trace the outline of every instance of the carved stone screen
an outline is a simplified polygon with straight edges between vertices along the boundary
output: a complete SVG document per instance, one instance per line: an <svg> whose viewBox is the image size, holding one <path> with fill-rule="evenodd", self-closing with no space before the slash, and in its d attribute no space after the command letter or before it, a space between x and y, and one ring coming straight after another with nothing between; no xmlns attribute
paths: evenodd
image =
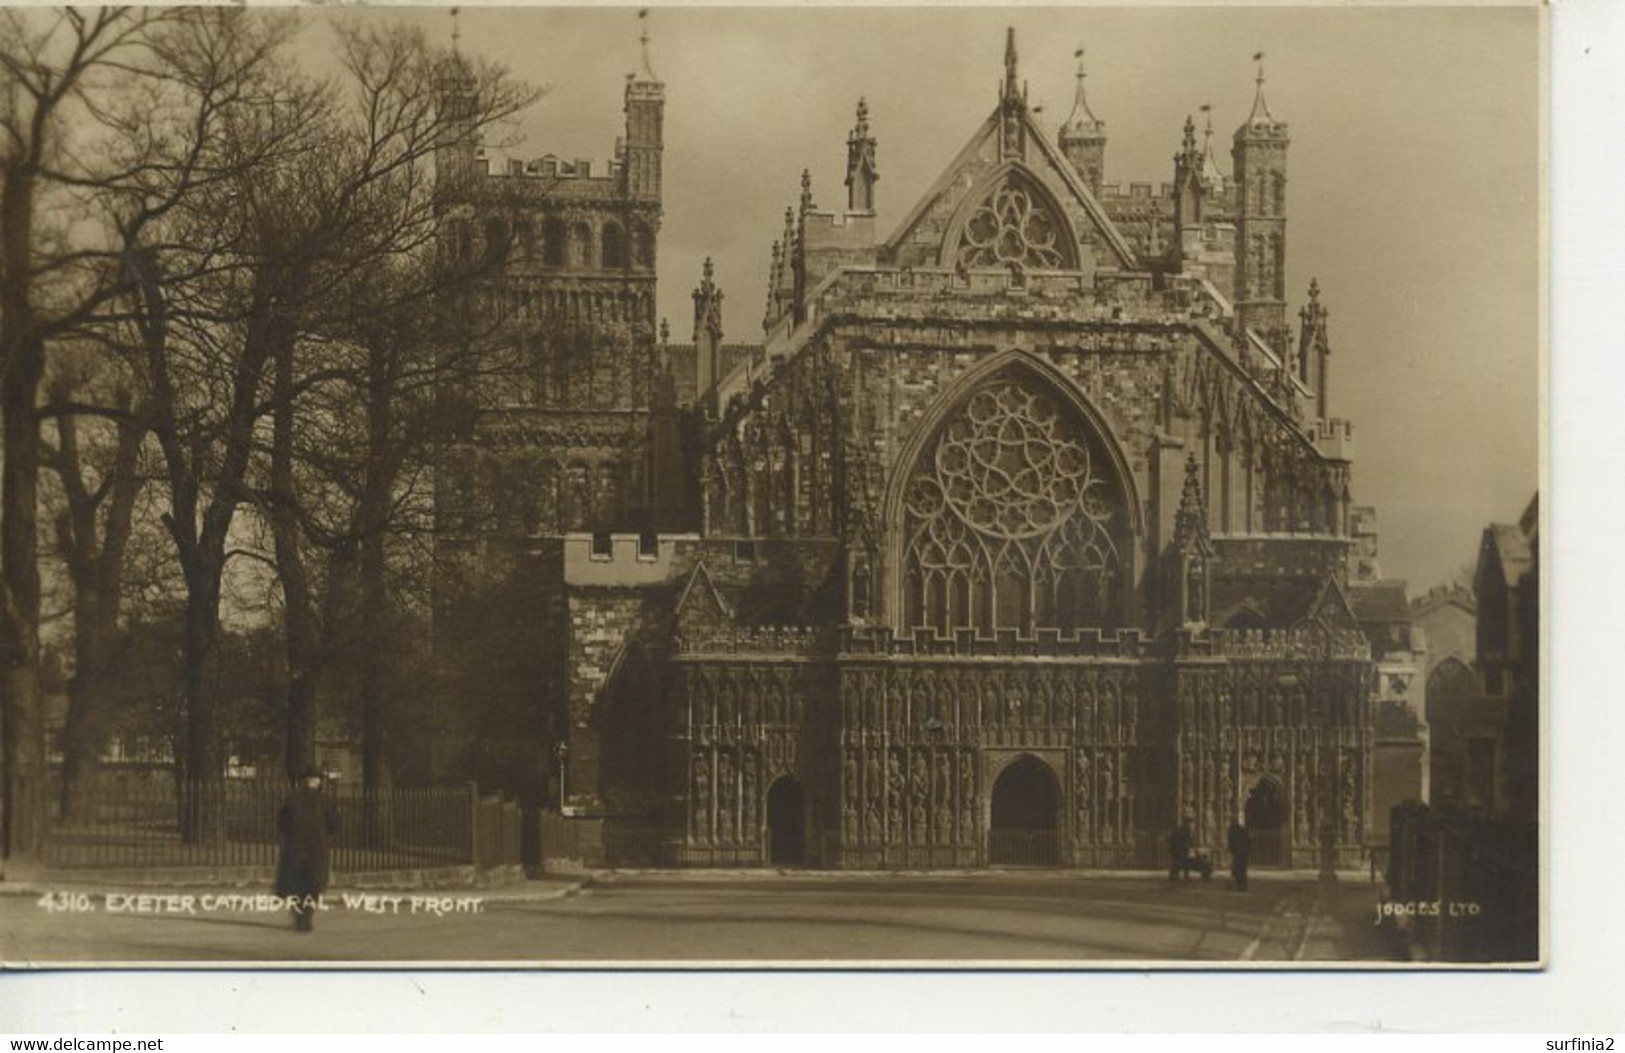
<svg viewBox="0 0 1625 1053"><path fill-rule="evenodd" d="M1121 494L1101 473L1084 425L1035 384L1001 379L976 392L943 426L920 458L905 496L905 628L930 627L945 635L964 628L988 634L996 628L1013 628L1024 634L1042 627L1068 632L1111 622L1118 555L1111 526L1120 513Z"/></svg>

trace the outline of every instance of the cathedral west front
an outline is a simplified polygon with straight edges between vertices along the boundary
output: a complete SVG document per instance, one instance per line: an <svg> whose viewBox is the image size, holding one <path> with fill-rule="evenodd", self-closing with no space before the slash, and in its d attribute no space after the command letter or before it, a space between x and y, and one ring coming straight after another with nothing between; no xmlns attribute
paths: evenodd
<svg viewBox="0 0 1625 1053"><path fill-rule="evenodd" d="M436 483L442 566L509 591L529 614L504 626L524 717L502 731L580 857L594 864L960 868L1006 864L1159 867L1169 829L1188 816L1199 845L1218 850L1233 819L1248 824L1258 865L1359 865L1374 840L1373 653L1351 607L1351 425L1335 416L1327 312L1313 283L1289 313L1285 284L1289 134L1266 103L1262 71L1251 110L1221 155L1211 131L1186 121L1167 185L1106 183L1106 130L1078 83L1072 112L1052 137L1030 112L1012 32L990 112L965 114L966 144L894 227L877 224L881 152L866 104L857 101L837 199L805 178L770 250L761 335L747 343L723 340L720 284L708 264L694 292L693 339L679 343L655 319L665 87L647 67L625 83L626 135L606 172L552 157L493 173L471 143L444 159L460 176L446 237L465 254L504 245L503 275L491 289L527 378L470 403L468 427L443 451ZM447 601L435 614L445 639L476 623L478 603Z"/></svg>

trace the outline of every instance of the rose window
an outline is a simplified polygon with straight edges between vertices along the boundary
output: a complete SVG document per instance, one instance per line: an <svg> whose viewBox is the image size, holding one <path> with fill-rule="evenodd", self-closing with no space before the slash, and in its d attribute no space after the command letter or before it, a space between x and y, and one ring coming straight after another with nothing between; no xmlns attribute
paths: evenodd
<svg viewBox="0 0 1625 1053"><path fill-rule="evenodd" d="M956 261L959 266L976 268L1005 267L1020 269L1061 269L1067 265L1067 255L1060 226L1048 210L1038 203L1033 193L1018 184L1012 183L1001 187L972 214L964 229Z"/></svg>
<svg viewBox="0 0 1625 1053"><path fill-rule="evenodd" d="M1080 426L1046 394L1019 383L1002 381L977 392L944 427L926 453L906 493L906 616L911 628L925 625L939 630L1053 627L1069 630L1107 620L1118 557L1111 531L1120 501L1115 490L1095 470L1096 458Z"/></svg>

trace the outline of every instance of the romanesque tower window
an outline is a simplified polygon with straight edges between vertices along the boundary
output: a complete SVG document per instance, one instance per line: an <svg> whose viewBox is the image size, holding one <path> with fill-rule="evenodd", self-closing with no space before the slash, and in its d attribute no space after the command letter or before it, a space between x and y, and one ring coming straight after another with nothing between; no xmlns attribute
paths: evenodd
<svg viewBox="0 0 1625 1053"><path fill-rule="evenodd" d="M570 262L577 267L591 267L593 262L593 238L591 229L585 222L574 224L570 232Z"/></svg>
<svg viewBox="0 0 1625 1053"><path fill-rule="evenodd" d="M626 253L624 236L619 224L609 223L604 226L602 234L602 266L608 269L624 269L626 265Z"/></svg>
<svg viewBox="0 0 1625 1053"><path fill-rule="evenodd" d="M655 263L654 256L654 242L653 235L648 225L640 222L633 229L633 255L636 266L643 269L652 269Z"/></svg>
<svg viewBox="0 0 1625 1053"><path fill-rule="evenodd" d="M550 218L545 221L543 228L543 263L549 266L562 266L567 260L567 231L564 223L556 218Z"/></svg>
<svg viewBox="0 0 1625 1053"><path fill-rule="evenodd" d="M1083 425L1038 387L1007 379L980 389L950 418L922 456L905 493L905 618L908 628L928 627L945 634L964 628L987 634L1000 627L1027 633L1039 628L1075 629L1110 625L1117 620L1121 557L1113 534L1123 515L1121 492L1099 468L1104 459Z"/></svg>
<svg viewBox="0 0 1625 1053"><path fill-rule="evenodd" d="M1029 180L1014 176L998 187L975 209L965 224L954 261L956 266L964 268L1008 268L1018 273L1031 269L1054 270L1074 266L1074 253L1065 224L1047 201L1047 197Z"/></svg>

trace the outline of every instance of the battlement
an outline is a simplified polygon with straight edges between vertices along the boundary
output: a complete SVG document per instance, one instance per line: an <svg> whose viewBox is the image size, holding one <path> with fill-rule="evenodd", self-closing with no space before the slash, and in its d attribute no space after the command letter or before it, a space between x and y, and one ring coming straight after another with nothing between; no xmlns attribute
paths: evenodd
<svg viewBox="0 0 1625 1053"><path fill-rule="evenodd" d="M1013 628L998 628L991 637L966 628L944 637L931 628L921 628L902 635L886 626L843 628L840 634L840 654L845 658L884 657L1082 658L1137 659L1147 656L1152 641L1137 628L1103 632L1097 629L1080 629L1073 633L1063 633L1057 629L1041 629L1024 635Z"/></svg>
<svg viewBox="0 0 1625 1053"><path fill-rule="evenodd" d="M1371 658L1369 641L1359 630L1311 628L1278 629L1212 629L1189 639L1189 653L1237 659L1265 659L1307 661L1330 658L1335 659L1366 661Z"/></svg>
<svg viewBox="0 0 1625 1053"><path fill-rule="evenodd" d="M663 584L685 569L700 541L699 534L568 533L563 538L564 577L566 585L589 587L639 587Z"/></svg>
<svg viewBox="0 0 1625 1053"><path fill-rule="evenodd" d="M1319 420L1317 428L1317 446L1324 457L1335 460L1351 460L1353 456L1353 424L1348 420L1336 417Z"/></svg>
<svg viewBox="0 0 1625 1053"><path fill-rule="evenodd" d="M1195 318L1223 318L1225 309L1209 293L1205 282L1175 279L1167 289L1155 289L1151 274L1103 272L1032 272L1021 276L1000 268L959 271L937 268L847 267L833 275L808 298L806 323L845 309L874 307L876 314L908 315L905 301L916 300L920 311L936 316L953 313L956 301L996 301L1000 311L1020 312L1024 316L1043 315L1049 307L1055 321L1129 321L1175 323ZM987 305L979 302L975 309L984 311Z"/></svg>
<svg viewBox="0 0 1625 1053"><path fill-rule="evenodd" d="M1146 182L1131 182L1126 184L1120 183L1102 183L1098 197L1104 199L1135 200L1151 200L1157 198L1173 198L1175 189L1173 184L1165 182L1157 184Z"/></svg>
<svg viewBox="0 0 1625 1053"><path fill-rule="evenodd" d="M679 655L726 655L732 657L804 657L814 653L825 634L811 627L789 626L758 626L754 627L728 627L706 630L694 635L679 638L677 642Z"/></svg>

